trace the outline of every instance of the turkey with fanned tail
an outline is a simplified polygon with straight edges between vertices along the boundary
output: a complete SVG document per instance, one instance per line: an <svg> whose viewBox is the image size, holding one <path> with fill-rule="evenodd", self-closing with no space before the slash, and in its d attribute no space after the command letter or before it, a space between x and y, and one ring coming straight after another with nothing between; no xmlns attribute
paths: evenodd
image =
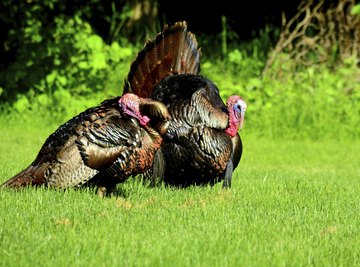
<svg viewBox="0 0 360 267"><path fill-rule="evenodd" d="M110 193L118 183L125 181L128 177L143 173L152 169L153 158L156 151L160 146L162 141L161 135L166 133L168 125L169 114L165 106L160 102L130 94L103 101L100 105L88 109L73 118L59 127L54 133L49 136L38 153L36 159L24 170L2 184L1 187L21 187L29 185L34 186L45 186L62 189L86 185L94 185L98 187L98 194L103 195Z"/></svg>
<svg viewBox="0 0 360 267"><path fill-rule="evenodd" d="M218 87L211 81L200 74L200 57L201 53L195 36L187 30L187 22L178 22L171 26L165 26L163 31L157 35L155 39L147 42L132 64L129 74L125 82L124 93L133 93L142 97L151 98L165 104L170 114L169 127L160 149L156 154L156 158L154 172L165 184L183 187L194 185L214 184L223 180L223 187L230 187L233 172L240 162L243 145L238 131L242 126L247 106L244 100L238 95L229 96L225 105L220 96Z"/></svg>

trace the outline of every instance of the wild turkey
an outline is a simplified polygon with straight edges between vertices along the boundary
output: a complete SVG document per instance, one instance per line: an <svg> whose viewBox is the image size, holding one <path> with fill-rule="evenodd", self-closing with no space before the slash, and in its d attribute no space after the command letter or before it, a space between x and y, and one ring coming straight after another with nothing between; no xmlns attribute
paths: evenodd
<svg viewBox="0 0 360 267"><path fill-rule="evenodd" d="M242 153L242 142L238 130L243 124L245 112L247 107L245 102L241 97L234 95L229 97L225 106L219 94L219 90L213 82L199 74L200 70L200 52L195 36L187 30L187 22L177 22L171 27L165 26L163 31L157 35L153 41L148 41L143 49L132 64L124 89L124 93L133 93L143 97L149 97L155 100L160 101L166 105L171 116L169 128L160 149L157 153L157 160L155 171L167 184L183 187L194 185L214 184L220 180L224 180L223 187L230 187L233 170L238 166ZM162 170L165 174L157 173Z"/></svg>
<svg viewBox="0 0 360 267"><path fill-rule="evenodd" d="M51 187L63 189L73 187L79 187L88 182L99 186L99 194L109 193L119 183L125 181L127 177L151 170L154 154L159 147L162 141L161 135L166 132L168 125L168 113L166 108L162 103L150 99L140 98L133 94L124 94L123 96L103 101L100 105L88 109L73 118L61 126L52 134L47 139L40 150L35 160L24 170L1 185L1 187L19 187L29 185L35 186L44 185Z"/></svg>

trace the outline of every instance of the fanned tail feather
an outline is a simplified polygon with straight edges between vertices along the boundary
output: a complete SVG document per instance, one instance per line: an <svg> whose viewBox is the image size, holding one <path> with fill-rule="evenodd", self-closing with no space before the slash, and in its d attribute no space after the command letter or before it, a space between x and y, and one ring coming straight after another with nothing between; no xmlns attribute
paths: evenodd
<svg viewBox="0 0 360 267"><path fill-rule="evenodd" d="M129 92L134 93L141 97L149 97L154 86L165 77L169 75L182 74L198 74L200 71L200 57L201 53L195 36L191 32L187 31L187 23L184 21L175 23L171 28L167 24L162 31L152 40L146 42L144 47L138 54L135 60L132 62L128 76L125 81L124 94Z"/></svg>
<svg viewBox="0 0 360 267"><path fill-rule="evenodd" d="M45 165L41 165L36 167L32 165L31 165L25 169L0 185L0 188L11 187L24 187L29 185L36 186L41 185L45 183L45 179L44 175L46 167Z"/></svg>

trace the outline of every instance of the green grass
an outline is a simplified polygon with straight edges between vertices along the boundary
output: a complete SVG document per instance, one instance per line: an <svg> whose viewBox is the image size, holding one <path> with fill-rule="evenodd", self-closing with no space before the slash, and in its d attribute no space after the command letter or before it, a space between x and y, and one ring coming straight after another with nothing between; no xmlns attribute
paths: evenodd
<svg viewBox="0 0 360 267"><path fill-rule="evenodd" d="M223 190L220 183L213 187L193 188L182 190L167 188L152 189L145 187L138 181L129 180L120 187L121 193L120 197L100 198L89 190L72 190L62 191L31 188L19 191L0 190L0 266L360 266L360 176L359 161L360 141L315 141L269 140L264 137L259 139L245 131L243 136L244 148L243 159L234 176L233 185L230 190ZM36 119L31 123L0 117L0 183L15 174L32 161L45 139L58 125L52 121Z"/></svg>

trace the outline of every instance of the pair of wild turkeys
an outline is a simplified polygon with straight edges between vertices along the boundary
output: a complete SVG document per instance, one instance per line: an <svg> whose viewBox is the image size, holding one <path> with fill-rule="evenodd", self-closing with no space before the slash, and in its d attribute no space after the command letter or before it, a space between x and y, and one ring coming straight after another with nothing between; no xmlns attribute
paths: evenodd
<svg viewBox="0 0 360 267"><path fill-rule="evenodd" d="M230 187L232 174L240 161L242 153L242 143L238 131L242 126L247 106L243 99L236 95L230 96L225 105L219 95L219 90L213 82L200 75L200 51L195 36L187 30L187 22L177 22L172 27L167 26L152 40L147 42L132 64L124 86L122 96L103 101L100 105L88 109L66 122L47 138L34 161L23 171L3 183L0 187L17 187L29 185L37 186L42 185L57 188L79 187L86 185L96 185L100 194L112 191L118 183L125 181L128 177L150 172L153 182L158 179L166 184L182 187L193 185L213 184L223 180L223 187Z"/></svg>

